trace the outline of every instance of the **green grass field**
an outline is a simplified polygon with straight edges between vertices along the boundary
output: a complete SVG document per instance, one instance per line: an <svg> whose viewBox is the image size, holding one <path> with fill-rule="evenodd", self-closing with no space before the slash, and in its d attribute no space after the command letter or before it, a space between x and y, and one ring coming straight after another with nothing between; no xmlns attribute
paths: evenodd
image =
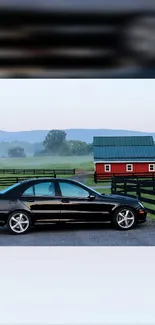
<svg viewBox="0 0 155 325"><path fill-rule="evenodd" d="M67 169L72 169L74 168L78 170L85 170L87 171L94 170L93 157L91 156L70 156L64 157L60 156L56 157L49 156L47 157L36 157L16 158L0 158L0 168L16 168L25 169L34 168L47 169L60 169L58 168Z"/></svg>
<svg viewBox="0 0 155 325"><path fill-rule="evenodd" d="M111 182L106 182L108 181L104 182L105 181L101 182L97 183L98 184L94 183L94 176L92 172L92 174L87 176L85 183L87 186L111 186Z"/></svg>

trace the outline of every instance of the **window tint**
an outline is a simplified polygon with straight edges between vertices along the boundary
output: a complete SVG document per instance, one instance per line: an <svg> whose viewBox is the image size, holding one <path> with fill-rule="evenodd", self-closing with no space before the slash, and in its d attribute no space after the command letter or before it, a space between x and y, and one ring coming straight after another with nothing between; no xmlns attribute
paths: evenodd
<svg viewBox="0 0 155 325"><path fill-rule="evenodd" d="M41 183L34 185L34 188L35 196L55 196L55 187L53 182L45 182ZM32 196L34 195L33 190L33 186L29 187L23 194L25 196Z"/></svg>
<svg viewBox="0 0 155 325"><path fill-rule="evenodd" d="M23 194L25 196L34 196L33 186L32 186L28 188Z"/></svg>
<svg viewBox="0 0 155 325"><path fill-rule="evenodd" d="M80 186L65 182L59 182L60 187L62 195L62 196L77 197L87 197L89 196L89 192L80 187Z"/></svg>
<svg viewBox="0 0 155 325"><path fill-rule="evenodd" d="M43 182L45 183L40 183L35 185L35 195L38 196L55 196L55 187L53 182Z"/></svg>

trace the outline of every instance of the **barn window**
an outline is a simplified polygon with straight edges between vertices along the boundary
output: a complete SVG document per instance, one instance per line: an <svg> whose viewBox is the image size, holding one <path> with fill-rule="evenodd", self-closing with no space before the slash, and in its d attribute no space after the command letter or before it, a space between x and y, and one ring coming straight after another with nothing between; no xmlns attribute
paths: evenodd
<svg viewBox="0 0 155 325"><path fill-rule="evenodd" d="M126 167L126 171L128 172L132 172L133 170L133 165L131 164L127 164Z"/></svg>
<svg viewBox="0 0 155 325"><path fill-rule="evenodd" d="M105 172L110 172L111 170L111 165L105 165Z"/></svg>
<svg viewBox="0 0 155 325"><path fill-rule="evenodd" d="M155 164L149 164L149 172L152 172L153 171L154 173L155 169Z"/></svg>

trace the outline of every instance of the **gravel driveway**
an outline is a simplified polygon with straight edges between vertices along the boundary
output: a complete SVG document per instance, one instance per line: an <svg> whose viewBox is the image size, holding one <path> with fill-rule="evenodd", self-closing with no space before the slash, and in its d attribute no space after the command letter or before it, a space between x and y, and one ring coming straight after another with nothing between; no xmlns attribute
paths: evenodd
<svg viewBox="0 0 155 325"><path fill-rule="evenodd" d="M0 246L155 246L155 221L150 221L150 219L147 223L139 225L138 227L132 230L128 231L119 231L112 229L109 223L99 224L73 224L59 225L38 225L29 233L25 235L10 235L5 227L0 227Z"/></svg>

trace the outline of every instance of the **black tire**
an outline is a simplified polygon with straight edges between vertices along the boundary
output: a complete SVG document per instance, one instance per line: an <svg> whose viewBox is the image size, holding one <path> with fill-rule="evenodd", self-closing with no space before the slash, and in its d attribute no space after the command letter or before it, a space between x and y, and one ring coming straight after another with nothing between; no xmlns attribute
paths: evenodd
<svg viewBox="0 0 155 325"><path fill-rule="evenodd" d="M32 221L30 216L28 212L24 211L13 211L9 216L7 223L7 227L9 231L10 232L15 235L21 235L25 234L29 232L32 225ZM15 228L13 228L13 223L16 224L15 221L11 218L18 219L21 217L21 222L19 220L17 220L17 223L21 223L20 224L18 227L18 224L17 225L17 227ZM21 227L23 228L23 230L21 230ZM20 225L23 224L21 226ZM22 218L21 216L22 215Z"/></svg>
<svg viewBox="0 0 155 325"><path fill-rule="evenodd" d="M127 206L121 207L115 210L112 216L112 224L116 229L125 231L135 228L137 224L137 218L136 214L132 208ZM128 220L126 219L125 221L125 215L127 212L128 210ZM124 220L123 222L123 218L122 216L124 216ZM121 217L120 212L122 215ZM128 227L127 225L128 222ZM127 219L127 216L126 217Z"/></svg>

